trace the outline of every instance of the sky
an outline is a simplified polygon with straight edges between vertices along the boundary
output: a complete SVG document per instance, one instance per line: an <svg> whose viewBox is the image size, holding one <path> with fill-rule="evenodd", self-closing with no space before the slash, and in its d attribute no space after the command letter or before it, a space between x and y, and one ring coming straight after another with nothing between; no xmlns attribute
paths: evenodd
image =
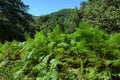
<svg viewBox="0 0 120 80"><path fill-rule="evenodd" d="M87 1L85 0L22 0L24 4L29 5L29 8L28 13L33 14L31 15L38 16L47 14L51 14L50 13L58 11L62 9L69 8L73 8L78 7L79 8L80 7L80 3L83 1Z"/></svg>

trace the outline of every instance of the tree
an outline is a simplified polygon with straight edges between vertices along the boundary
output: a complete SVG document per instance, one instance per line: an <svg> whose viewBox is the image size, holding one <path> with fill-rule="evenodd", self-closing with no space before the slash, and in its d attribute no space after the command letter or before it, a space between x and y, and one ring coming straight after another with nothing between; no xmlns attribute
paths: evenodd
<svg viewBox="0 0 120 80"><path fill-rule="evenodd" d="M120 5L120 0L89 0L85 6L83 10L84 10L83 17L82 21L95 25L99 25L101 29L102 29L110 33L115 32L120 32L120 7L119 3Z"/></svg>
<svg viewBox="0 0 120 80"><path fill-rule="evenodd" d="M37 26L41 29L39 30L49 31L53 31L53 29L57 26L55 25L59 25L61 30L64 32L66 28L68 29L69 28L67 22L70 17L72 12L73 12L74 9L63 9L57 12L52 13L47 15L41 16L37 18L36 19L36 26Z"/></svg>
<svg viewBox="0 0 120 80"><path fill-rule="evenodd" d="M0 35L0 39L3 40L10 40L15 39L19 40L21 39L17 39L20 35L23 36L25 31L28 32L30 31L30 24L29 26L30 21L34 20L32 19L32 15L31 15L27 13L28 7L28 6L24 4L21 0L0 0L0 31L5 32L0 34ZM7 36L7 38L5 37L1 37L2 36ZM9 34L12 36L7 35Z"/></svg>

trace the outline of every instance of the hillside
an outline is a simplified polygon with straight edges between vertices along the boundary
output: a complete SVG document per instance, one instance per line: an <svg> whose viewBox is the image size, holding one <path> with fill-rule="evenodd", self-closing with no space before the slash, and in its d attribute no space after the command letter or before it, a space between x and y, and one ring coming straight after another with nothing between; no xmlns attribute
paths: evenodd
<svg viewBox="0 0 120 80"><path fill-rule="evenodd" d="M71 21L71 17L75 10L76 9L62 9L64 10L60 10L56 12L53 12L53 13L42 16L37 17L39 16L35 17L34 18L36 22L36 24L34 25L38 26L36 27L41 29L39 30L43 30L48 31L48 30L51 31L56 27L54 26L59 25L62 31L65 31L66 27L70 27L69 28L71 27L66 23L69 21Z"/></svg>

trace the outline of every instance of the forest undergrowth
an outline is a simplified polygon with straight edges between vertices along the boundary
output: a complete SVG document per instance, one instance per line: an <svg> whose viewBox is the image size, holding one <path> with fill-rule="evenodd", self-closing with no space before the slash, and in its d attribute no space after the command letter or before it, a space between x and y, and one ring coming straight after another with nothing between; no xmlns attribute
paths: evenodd
<svg viewBox="0 0 120 80"><path fill-rule="evenodd" d="M24 42L20 42L16 41L8 42L6 41L3 45L1 42L0 47L0 79L3 80L119 80L120 78L120 33L107 34L107 33L102 30L99 29L99 27L93 27L89 25L83 23L82 22L78 28L76 28L75 32L70 34L66 33L64 33L60 30L59 26L56 26L52 32L49 32L45 33L44 31L38 32L35 33L37 34L33 37L35 38L25 37L28 39Z"/></svg>

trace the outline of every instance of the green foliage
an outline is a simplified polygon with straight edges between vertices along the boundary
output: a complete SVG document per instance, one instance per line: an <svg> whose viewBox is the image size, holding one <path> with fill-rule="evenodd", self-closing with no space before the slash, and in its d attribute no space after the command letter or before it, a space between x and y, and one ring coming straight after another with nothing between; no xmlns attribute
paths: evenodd
<svg viewBox="0 0 120 80"><path fill-rule="evenodd" d="M3 46L1 43L0 50L0 56L1 54L0 59L0 77L4 78L2 79L5 80L3 79L8 80L12 80L13 79L13 75L20 67L21 69L22 63L22 61L20 55L22 53L21 50L23 46L22 44L16 41L12 41L14 42L9 43L11 42L6 42Z"/></svg>
<svg viewBox="0 0 120 80"><path fill-rule="evenodd" d="M55 25L59 25L62 32L71 33L75 31L75 27L77 27L78 26L81 19L81 15L79 11L79 9L75 8L77 9L63 9L61 10L47 15L41 16L35 19L36 23L35 25L41 30L45 30L46 32L49 31L53 31L53 29L57 26Z"/></svg>
<svg viewBox="0 0 120 80"><path fill-rule="evenodd" d="M37 25L41 26L40 27L40 30L48 30L52 31L57 24L60 25L61 30L66 33L72 33L74 32L76 27L78 27L79 23L81 22L85 22L93 25L94 26L98 25L100 28L109 33L119 32L120 30L120 18L119 14L120 16L120 10L119 12L120 8L120 1L118 0L111 0L113 1L105 0L100 0L92 1L94 0L89 0L85 2L82 2L80 8L78 9L79 8L69 9L64 9L54 13L48 15L42 16L41 15L37 21L36 20Z"/></svg>
<svg viewBox="0 0 120 80"><path fill-rule="evenodd" d="M28 8L28 6L24 4L21 0L11 0L13 1L9 0L0 0L0 15L4 16L5 17L0 17L0 19L3 18L4 18L14 24L17 23L23 26L24 25L28 25L28 21L32 19L32 16L26 12Z"/></svg>
<svg viewBox="0 0 120 80"><path fill-rule="evenodd" d="M101 29L102 29L110 33L116 32L120 32L120 7L119 3L120 5L120 0L110 0L112 1L106 0L95 0L97 1L91 0L87 0L89 1L85 4L83 4L80 10L81 13L82 11L83 16L82 21L85 22L89 23L93 25L99 25Z"/></svg>
<svg viewBox="0 0 120 80"><path fill-rule="evenodd" d="M33 21L32 17L33 16L27 13L28 7L28 6L24 4L21 0L0 0L0 41L5 42L5 40L12 41L13 39L21 41L25 41L24 34L26 32L30 34L33 34L34 32L34 27L30 25L30 22Z"/></svg>
<svg viewBox="0 0 120 80"><path fill-rule="evenodd" d="M28 6L24 4L21 0L11 0L13 1L7 0L1 0L0 3L0 27L1 25L0 32L0 41L5 42L5 40L12 41L13 39L21 41L25 41L24 33L25 35L26 33L33 37L35 30L39 31L43 31L45 33L53 31L57 24L60 28L61 32L68 33L72 33L74 32L76 28L78 28L80 22L85 22L90 24L94 26L98 25L100 28L109 33L113 33L118 32L120 31L120 1L118 0L110 0L112 1L106 0L99 0L93 1L95 0L89 0L85 2L82 2L80 8L68 9L63 9L59 11L49 14L41 16L33 16L33 17L35 21L33 21L32 16L26 12L28 8ZM15 5L12 5L13 4Z"/></svg>
<svg viewBox="0 0 120 80"><path fill-rule="evenodd" d="M11 42L7 42L4 44L0 44L0 77L4 79L5 80L52 80L101 80L119 80L120 71L119 67L120 65L119 60L120 62L120 54L119 56L120 50L120 35L119 33L115 33L110 35L99 29L99 27L93 27L89 25L82 23L80 23L80 25L73 34L66 34L61 32L59 26L55 26L57 27L51 32L45 33L41 31L42 32L37 32L35 36L34 35L34 39L29 38L28 37L26 42L20 42L14 41L10 43Z"/></svg>
<svg viewBox="0 0 120 80"><path fill-rule="evenodd" d="M112 1L106 0L88 0L88 2L82 2L80 9L74 8L76 9L64 9L54 13L49 14L44 16L40 16L39 18L34 17L36 22L29 22L32 18L26 11L28 8L28 6L24 5L21 0L1 0L0 3L0 41L3 42L7 40L11 41L13 39L25 41L24 34L26 35L26 42L19 42L14 40L11 42L5 42L4 44L0 43L0 79L3 80L120 80L120 67L119 69L120 63L120 33L114 33L120 31L120 25L119 21L120 17L119 15L120 11L119 12L120 4L119 6L120 0L110 0ZM35 33L34 38L28 37L29 34L33 35L35 29L40 30L40 32ZM82 21L90 24L81 23ZM113 34L105 33L106 31Z"/></svg>

